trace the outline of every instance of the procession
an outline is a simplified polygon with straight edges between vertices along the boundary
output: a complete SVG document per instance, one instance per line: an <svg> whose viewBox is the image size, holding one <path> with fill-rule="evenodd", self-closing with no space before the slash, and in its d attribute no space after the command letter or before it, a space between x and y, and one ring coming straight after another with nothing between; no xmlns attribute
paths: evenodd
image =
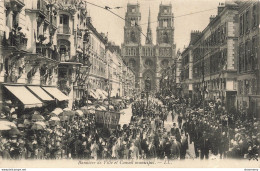
<svg viewBox="0 0 260 171"><path fill-rule="evenodd" d="M215 162L233 160L242 161L258 161L260 150L260 42L260 2L255 0L247 1L225 0L207 2L158 0L121 1L103 0L0 0L0 161L50 161L74 160L83 161L121 160L132 161L163 161L167 163L181 161L211 161Z"/></svg>
<svg viewBox="0 0 260 171"><path fill-rule="evenodd" d="M241 117L235 118L222 111L222 115L216 114L212 115L212 111L219 111L214 108L220 108L216 103L212 109L204 113L200 108L194 109L187 108L186 104L178 103L178 99L171 98L168 100L174 103L169 106L156 98L150 98L147 108L146 101L141 99L134 100L130 105L130 101L123 107L130 108L131 112L127 113L122 113L119 115L130 115L131 118L128 124L119 125L119 120L113 129L111 124L99 126L94 112L96 109L90 106L87 110L82 109L72 110L57 108L54 111L41 113L35 110L31 116L25 115L18 118L12 107L9 114L1 114L0 124L1 122L1 158L10 160L35 159L45 160L74 159L136 159L165 159L169 160L200 159L208 159L212 157L244 159L258 159L259 151L259 126L260 122L253 118L250 120L242 120ZM165 123L170 121L170 126ZM167 122L167 117L171 119ZM209 105L213 105L212 101Z"/></svg>

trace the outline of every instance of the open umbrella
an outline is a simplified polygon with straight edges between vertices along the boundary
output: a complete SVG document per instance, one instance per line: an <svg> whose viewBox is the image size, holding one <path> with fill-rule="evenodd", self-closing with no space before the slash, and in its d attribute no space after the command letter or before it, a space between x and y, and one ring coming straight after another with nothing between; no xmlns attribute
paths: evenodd
<svg viewBox="0 0 260 171"><path fill-rule="evenodd" d="M26 125L30 125L31 122L27 119L25 119L23 124Z"/></svg>
<svg viewBox="0 0 260 171"><path fill-rule="evenodd" d="M91 110L91 109L95 110L95 106L88 106L88 108L86 109Z"/></svg>
<svg viewBox="0 0 260 171"><path fill-rule="evenodd" d="M18 128L24 128L26 126L23 124L18 124Z"/></svg>
<svg viewBox="0 0 260 171"><path fill-rule="evenodd" d="M103 106L99 106L98 105L97 110L105 111L106 109L107 108Z"/></svg>
<svg viewBox="0 0 260 171"><path fill-rule="evenodd" d="M46 128L42 125L38 124L34 124L31 128L33 130L44 130Z"/></svg>
<svg viewBox="0 0 260 171"><path fill-rule="evenodd" d="M110 110L114 110L114 108L111 104L109 107Z"/></svg>
<svg viewBox="0 0 260 171"><path fill-rule="evenodd" d="M8 133L9 133L10 136L18 135L22 134L21 133L18 129L13 127L13 128L10 129Z"/></svg>
<svg viewBox="0 0 260 171"><path fill-rule="evenodd" d="M110 104L107 102L109 101L107 101L102 102L106 105Z"/></svg>
<svg viewBox="0 0 260 171"><path fill-rule="evenodd" d="M93 114L95 114L95 110L91 109L92 110L88 110L88 113Z"/></svg>
<svg viewBox="0 0 260 171"><path fill-rule="evenodd" d="M10 130L12 128L10 126L6 125L1 125L0 123L0 131L6 130Z"/></svg>
<svg viewBox="0 0 260 171"><path fill-rule="evenodd" d="M64 111L60 108L55 108L55 110L53 110L60 114Z"/></svg>
<svg viewBox="0 0 260 171"><path fill-rule="evenodd" d="M59 112L54 110L55 111L53 111L49 114L52 116L58 116L60 113Z"/></svg>
<svg viewBox="0 0 260 171"><path fill-rule="evenodd" d="M82 107L79 109L85 114L89 113L88 112L88 110L86 106Z"/></svg>
<svg viewBox="0 0 260 171"><path fill-rule="evenodd" d="M34 124L40 125L44 127L46 127L46 126L45 122L35 122Z"/></svg>
<svg viewBox="0 0 260 171"><path fill-rule="evenodd" d="M32 120L37 121L42 121L46 119L42 116L43 115L38 114L33 114L32 116Z"/></svg>
<svg viewBox="0 0 260 171"><path fill-rule="evenodd" d="M16 125L12 122L5 120L0 120L0 125L3 125L16 128Z"/></svg>
<svg viewBox="0 0 260 171"><path fill-rule="evenodd" d="M76 110L76 113L75 114L79 116L83 116L83 112L80 110Z"/></svg>
<svg viewBox="0 0 260 171"><path fill-rule="evenodd" d="M68 108L64 108L63 111L70 111L72 110Z"/></svg>
<svg viewBox="0 0 260 171"><path fill-rule="evenodd" d="M69 118L68 116L60 116L60 120L62 121L66 121L70 119Z"/></svg>
<svg viewBox="0 0 260 171"><path fill-rule="evenodd" d="M82 110L84 109L87 110L89 108L86 106L84 106L79 109Z"/></svg>
<svg viewBox="0 0 260 171"><path fill-rule="evenodd" d="M63 112L63 116L74 116L75 115L75 111L69 110L71 111L65 111Z"/></svg>
<svg viewBox="0 0 260 171"><path fill-rule="evenodd" d="M51 117L50 120L53 121L60 121L60 118L56 117Z"/></svg>

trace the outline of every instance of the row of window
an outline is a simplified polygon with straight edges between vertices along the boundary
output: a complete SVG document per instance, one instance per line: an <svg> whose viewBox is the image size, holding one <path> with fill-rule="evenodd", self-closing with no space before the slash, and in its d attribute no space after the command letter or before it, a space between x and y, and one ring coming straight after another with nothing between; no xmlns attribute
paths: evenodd
<svg viewBox="0 0 260 171"><path fill-rule="evenodd" d="M92 57L91 58L92 63L91 67L91 71L90 72L94 74L100 75L101 76L105 76L105 72L106 72L105 68L105 64L103 62L96 59Z"/></svg>
<svg viewBox="0 0 260 171"><path fill-rule="evenodd" d="M248 40L244 43L246 44L242 43L241 43L239 47L239 59L238 63L239 73L241 73L255 70L257 64L257 60L258 54L257 55L258 45L258 41L259 37L256 37L256 36L251 39L253 40Z"/></svg>
<svg viewBox="0 0 260 171"><path fill-rule="evenodd" d="M214 31L213 31L211 35L209 36L204 40L201 43L195 50L194 48L193 54L194 58L194 62L198 61L200 58L201 57L205 55L208 51L213 51L219 48L219 45L225 44L227 39L227 31L226 26L227 28L226 23L220 26Z"/></svg>
<svg viewBox="0 0 260 171"><path fill-rule="evenodd" d="M239 26L240 30L239 29L240 35L242 35L248 33L249 33L250 29L252 29L258 27L259 23L259 19L258 15L259 15L257 11L257 4L259 3L255 3L252 8L249 9L244 13L240 15L240 22Z"/></svg>
<svg viewBox="0 0 260 171"><path fill-rule="evenodd" d="M251 79L247 80L239 80L238 83L238 95L246 95L250 94L255 95L257 90L257 80L255 79Z"/></svg>
<svg viewBox="0 0 260 171"><path fill-rule="evenodd" d="M137 49L138 48L132 47L130 48L125 48L125 55L128 56L135 56L139 53L136 52L138 52Z"/></svg>
<svg viewBox="0 0 260 171"><path fill-rule="evenodd" d="M106 57L105 50L102 46L98 44L98 41L97 43L93 37L92 37L89 39L90 41L89 40L90 48L92 51L93 52L95 52L97 56L98 54L100 58L104 60L105 60Z"/></svg>
<svg viewBox="0 0 260 171"><path fill-rule="evenodd" d="M201 61L197 63L195 63L193 72L194 78L198 78L202 76L204 70L205 74L205 75L212 74L220 71L224 69L226 69L227 63L227 49L223 49L223 50L217 52L213 54L208 58L203 61ZM204 65L203 63L204 61Z"/></svg>

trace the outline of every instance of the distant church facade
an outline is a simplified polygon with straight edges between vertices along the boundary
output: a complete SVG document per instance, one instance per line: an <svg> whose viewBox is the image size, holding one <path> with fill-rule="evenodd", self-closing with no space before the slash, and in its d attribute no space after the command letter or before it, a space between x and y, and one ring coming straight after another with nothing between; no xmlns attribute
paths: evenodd
<svg viewBox="0 0 260 171"><path fill-rule="evenodd" d="M151 15L149 9L148 25L146 35L144 37L140 24L141 19L140 6L139 4L127 4L127 11L125 16L124 37L124 42L122 45L122 54L123 58L127 64L135 73L136 83L135 87L141 90L145 90L146 84L149 83L151 91L159 90L159 83L161 78L161 74L171 65L174 60L176 52L176 46L174 43L174 19L171 4L167 5L160 4L158 16L157 20L156 39L156 44L153 44L153 40L151 26ZM145 38L145 43L143 46L141 43L141 37Z"/></svg>

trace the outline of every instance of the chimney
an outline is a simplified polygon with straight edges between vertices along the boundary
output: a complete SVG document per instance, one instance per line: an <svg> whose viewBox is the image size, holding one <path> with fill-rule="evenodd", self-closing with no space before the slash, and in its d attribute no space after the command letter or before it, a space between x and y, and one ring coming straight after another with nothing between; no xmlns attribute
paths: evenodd
<svg viewBox="0 0 260 171"><path fill-rule="evenodd" d="M201 32L197 30L193 30L195 31L191 31L190 40L190 44L192 44L198 39L201 34Z"/></svg>
<svg viewBox="0 0 260 171"><path fill-rule="evenodd" d="M225 4L223 3L219 3L218 10L218 15L224 10L225 6Z"/></svg>
<svg viewBox="0 0 260 171"><path fill-rule="evenodd" d="M215 18L217 16L211 15L210 18L210 22L212 22Z"/></svg>

